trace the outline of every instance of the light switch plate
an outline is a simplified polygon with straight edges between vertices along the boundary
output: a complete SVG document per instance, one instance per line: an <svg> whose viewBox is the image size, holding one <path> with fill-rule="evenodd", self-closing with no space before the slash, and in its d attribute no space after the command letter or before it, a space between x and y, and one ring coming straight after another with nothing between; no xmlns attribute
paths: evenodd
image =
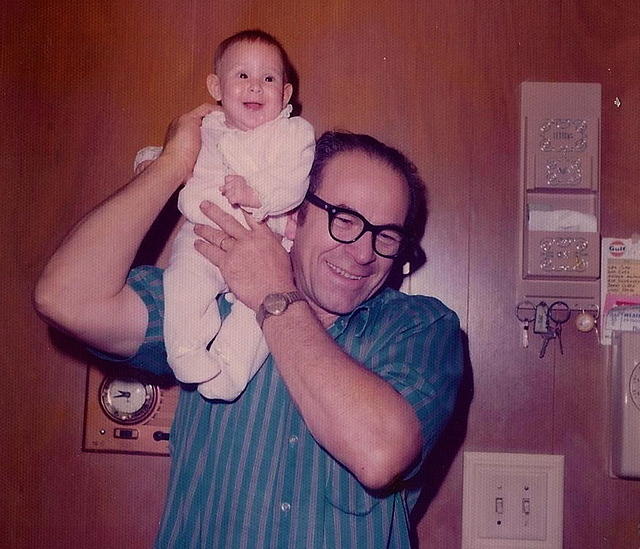
<svg viewBox="0 0 640 549"><path fill-rule="evenodd" d="M563 474L564 456L557 455L470 452L464 452L464 475L462 528L463 534L462 549L562 549Z"/></svg>

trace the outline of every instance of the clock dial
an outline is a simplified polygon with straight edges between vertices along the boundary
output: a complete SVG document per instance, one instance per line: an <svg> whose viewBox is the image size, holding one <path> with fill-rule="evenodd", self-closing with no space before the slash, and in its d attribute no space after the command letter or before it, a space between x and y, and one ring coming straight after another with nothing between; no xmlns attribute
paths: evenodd
<svg viewBox="0 0 640 549"><path fill-rule="evenodd" d="M141 423L154 412L158 399L158 390L156 386L131 378L124 378L106 377L101 385L99 394L100 404L105 414L114 421L121 424L130 424Z"/></svg>

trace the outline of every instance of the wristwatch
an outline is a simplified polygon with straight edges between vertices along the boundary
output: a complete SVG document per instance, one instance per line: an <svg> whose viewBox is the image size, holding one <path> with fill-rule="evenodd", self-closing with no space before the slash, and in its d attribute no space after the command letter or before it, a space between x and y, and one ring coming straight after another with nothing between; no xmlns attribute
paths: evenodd
<svg viewBox="0 0 640 549"><path fill-rule="evenodd" d="M297 301L301 301L305 300L304 296L298 291L291 291L293 292L281 293L275 293L269 294L265 297L256 314L256 318L258 323L261 328L266 318L270 316L278 316L283 314L287 309L289 305Z"/></svg>

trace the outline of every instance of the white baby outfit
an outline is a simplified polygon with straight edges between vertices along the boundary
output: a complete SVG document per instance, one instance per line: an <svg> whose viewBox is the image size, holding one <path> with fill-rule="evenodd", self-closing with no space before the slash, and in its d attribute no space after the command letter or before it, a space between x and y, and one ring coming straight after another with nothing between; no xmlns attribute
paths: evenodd
<svg viewBox="0 0 640 549"><path fill-rule="evenodd" d="M277 118L249 131L227 128L222 111L215 111L204 117L202 125L202 146L191 177L179 194L178 207L187 220L180 230L174 243L169 267L164 272L165 313L164 334L168 360L178 380L187 383L198 383L198 389L204 397L231 401L239 396L266 358L268 350L254 312L237 299L232 305L231 312L222 323L215 297L228 290L220 271L194 249L194 223L212 225L212 221L199 210L201 202L208 199L246 225L241 209L232 207L220 191L226 175L234 174L241 175L257 194L261 204L260 208L245 208L259 221L265 219L272 230L282 236L286 219L284 215L303 201L308 185L308 174L313 161L315 141L313 127L301 117L290 117L291 106L287 105ZM143 153L138 155L137 162L145 158Z"/></svg>

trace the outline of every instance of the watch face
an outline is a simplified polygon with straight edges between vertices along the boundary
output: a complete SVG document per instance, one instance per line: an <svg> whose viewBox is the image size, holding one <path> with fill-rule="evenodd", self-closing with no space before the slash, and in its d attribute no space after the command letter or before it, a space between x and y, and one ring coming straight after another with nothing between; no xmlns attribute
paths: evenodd
<svg viewBox="0 0 640 549"><path fill-rule="evenodd" d="M123 424L132 424L142 422L152 414L158 401L158 390L155 385L144 383L136 379L107 377L101 384L99 395L100 404L106 415L114 421Z"/></svg>
<svg viewBox="0 0 640 549"><path fill-rule="evenodd" d="M286 297L281 294L269 294L264 301L264 307L269 314L276 315L282 314L287 307L288 303Z"/></svg>

